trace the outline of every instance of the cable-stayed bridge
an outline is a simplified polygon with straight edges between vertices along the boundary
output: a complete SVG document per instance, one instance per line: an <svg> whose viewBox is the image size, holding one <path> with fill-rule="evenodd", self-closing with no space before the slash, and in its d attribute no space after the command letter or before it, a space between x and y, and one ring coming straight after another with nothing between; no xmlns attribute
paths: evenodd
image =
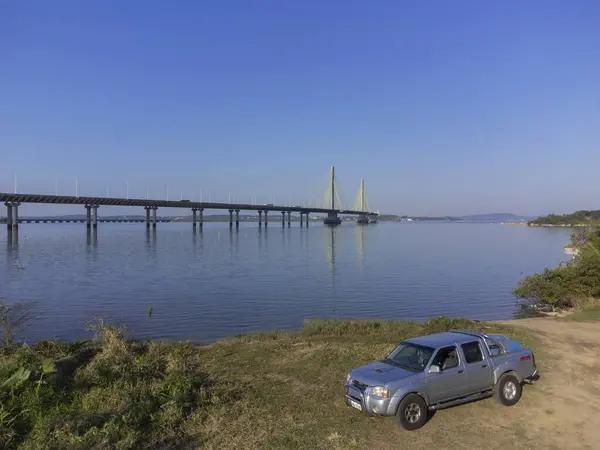
<svg viewBox="0 0 600 450"><path fill-rule="evenodd" d="M258 213L259 219L259 226L268 225L269 213L280 213L282 226L291 225L291 215L297 212L300 216L300 224L308 226L310 214L324 214L323 222L328 225L338 225L342 222L340 216L357 216L357 223L363 224L377 221L378 213L369 210L364 187L364 180L361 180L359 193L351 209L344 209L339 190L336 184L334 167L332 167L330 181L322 207L265 204L261 205L236 203L202 202L194 202L186 200L135 199L112 197L93 197L76 195L70 196L16 193L16 188L14 193L0 193L0 202L4 202L7 212L5 221L9 229L18 229L19 224L25 222L85 222L88 228L96 228L99 222L103 222L98 215L98 209L102 206L115 206L144 207L146 215L145 222L147 228L156 228L157 223L165 220L157 219L157 209L162 208L184 208L192 211L192 223L194 228L204 226L203 212L207 209L218 210L225 210L229 212L229 227L239 227L240 218L240 211L254 211ZM81 205L85 207L86 219L59 220L55 219L40 220L30 219L19 219L19 206L25 203L75 205ZM121 221L140 222L140 220L123 220Z"/></svg>

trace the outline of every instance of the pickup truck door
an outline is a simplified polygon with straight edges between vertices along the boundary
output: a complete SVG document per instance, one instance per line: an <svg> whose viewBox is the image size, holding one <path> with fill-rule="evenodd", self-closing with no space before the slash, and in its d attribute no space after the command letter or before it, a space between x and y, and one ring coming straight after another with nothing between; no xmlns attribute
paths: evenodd
<svg viewBox="0 0 600 450"><path fill-rule="evenodd" d="M456 346L449 346L438 350L432 361L432 365L438 365L442 371L435 373L427 373L426 378L427 391L430 404L433 404L457 398L468 394L467 376L462 358L460 359ZM455 358L451 357L455 354Z"/></svg>
<svg viewBox="0 0 600 450"><path fill-rule="evenodd" d="M481 342L476 341L465 343L460 346L464 357L465 365L467 376L467 382L470 393L476 393L492 389L492 364L490 359L484 351Z"/></svg>

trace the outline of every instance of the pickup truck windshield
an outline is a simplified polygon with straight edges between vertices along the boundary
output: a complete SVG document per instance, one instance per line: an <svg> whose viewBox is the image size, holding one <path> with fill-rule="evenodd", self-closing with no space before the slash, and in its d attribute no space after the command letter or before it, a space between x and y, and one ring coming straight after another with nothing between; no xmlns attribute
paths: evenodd
<svg viewBox="0 0 600 450"><path fill-rule="evenodd" d="M407 342L402 342L388 355L384 362L414 372L422 372L427 365L435 349Z"/></svg>

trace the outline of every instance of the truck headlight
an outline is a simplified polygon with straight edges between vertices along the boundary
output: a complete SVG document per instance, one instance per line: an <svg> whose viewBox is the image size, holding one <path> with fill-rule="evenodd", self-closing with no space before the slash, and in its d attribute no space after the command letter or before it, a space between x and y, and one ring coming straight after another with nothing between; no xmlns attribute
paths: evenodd
<svg viewBox="0 0 600 450"><path fill-rule="evenodd" d="M371 392L374 396L382 398L389 398L389 390L387 387L383 386L376 386L374 387L373 387Z"/></svg>

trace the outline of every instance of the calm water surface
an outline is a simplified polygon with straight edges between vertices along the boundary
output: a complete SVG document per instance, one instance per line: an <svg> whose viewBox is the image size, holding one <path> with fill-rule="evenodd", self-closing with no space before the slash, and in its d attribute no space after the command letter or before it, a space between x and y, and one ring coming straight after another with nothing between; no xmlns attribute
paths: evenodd
<svg viewBox="0 0 600 450"><path fill-rule="evenodd" d="M84 329L89 318L100 317L126 325L134 337L170 338L206 342L234 334L279 328L292 329L300 327L304 319L325 317L348 318L425 319L438 315L461 316L477 319L505 319L513 317L517 304L511 292L523 275L551 267L568 258L562 248L568 241L569 230L466 223L382 223L366 226L345 223L333 230L314 223L307 229L296 224L283 229L276 222L261 230L255 223L242 224L238 232L221 223L206 223L203 231L194 233L190 223L159 224L157 232L147 232L142 224L100 224L97 233L89 233L82 224L23 224L17 235L0 229L0 296L9 301L35 301L37 319L23 334L29 340L54 337L69 339L90 337ZM152 318L146 313L152 307Z"/></svg>

